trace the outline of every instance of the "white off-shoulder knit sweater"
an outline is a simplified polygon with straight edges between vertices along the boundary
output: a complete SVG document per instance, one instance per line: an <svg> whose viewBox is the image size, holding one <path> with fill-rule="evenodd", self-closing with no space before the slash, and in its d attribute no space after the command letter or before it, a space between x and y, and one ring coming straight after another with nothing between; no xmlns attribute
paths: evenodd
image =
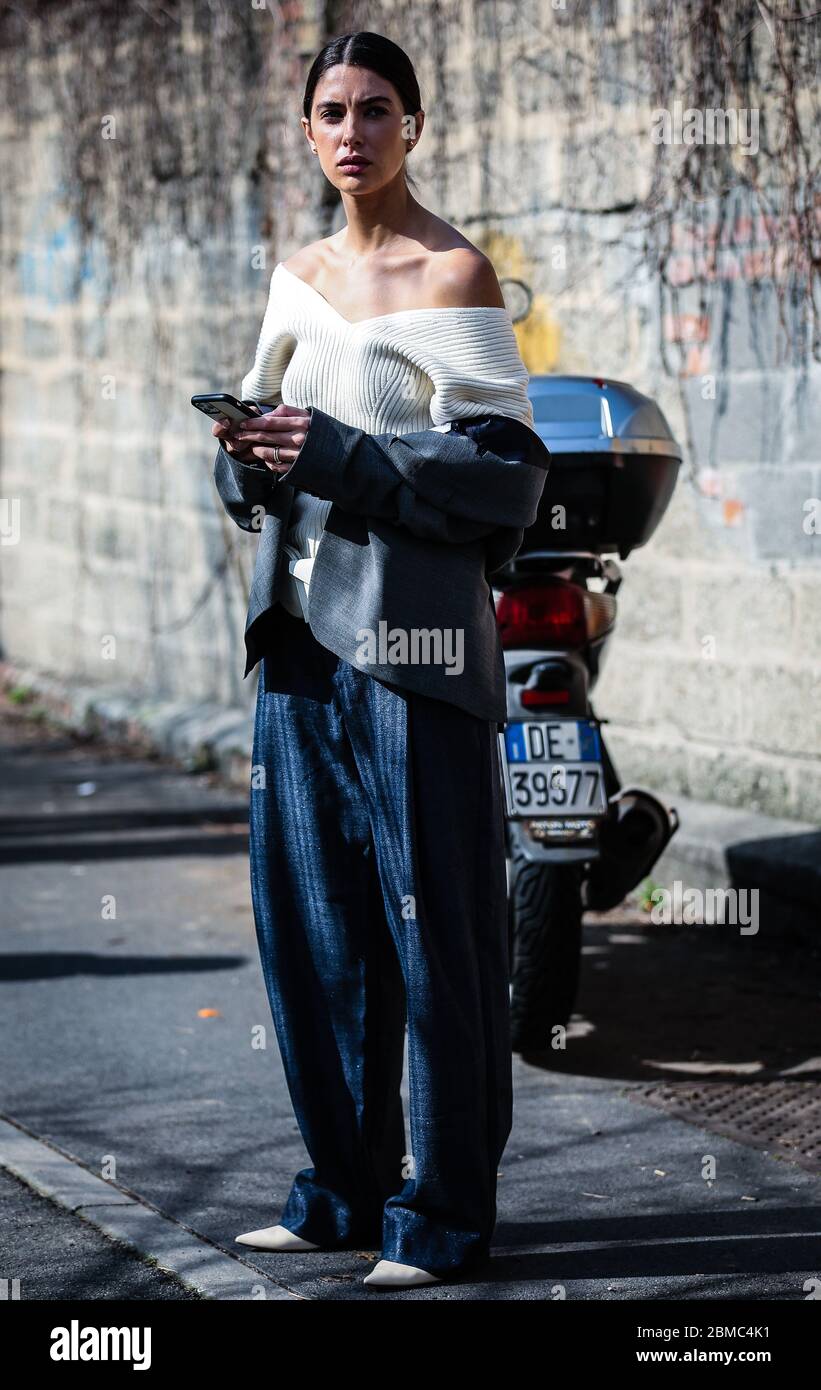
<svg viewBox="0 0 821 1390"><path fill-rule="evenodd" d="M241 397L275 405L281 402L306 409L314 406L347 424L373 434L401 434L433 428L447 430L452 419L502 413L533 427L533 412L527 392L529 376L519 352L509 311L502 307L438 307L401 310L353 322L346 319L313 287L278 262L271 277L269 297L251 371L242 380ZM304 617L310 574L331 503L297 489L286 536L291 582L281 601L294 616Z"/></svg>

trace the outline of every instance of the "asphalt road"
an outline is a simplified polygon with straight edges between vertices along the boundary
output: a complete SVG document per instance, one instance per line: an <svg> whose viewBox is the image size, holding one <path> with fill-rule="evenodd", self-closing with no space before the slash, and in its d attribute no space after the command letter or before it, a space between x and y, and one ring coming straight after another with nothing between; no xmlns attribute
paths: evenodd
<svg viewBox="0 0 821 1390"><path fill-rule="evenodd" d="M728 936L726 928L653 928L635 907L587 922L580 1002L566 1052L539 1059L515 1058L515 1123L502 1166L494 1256L484 1281L393 1292L368 1290L361 1282L379 1251L237 1256L235 1233L276 1222L294 1173L308 1162L287 1094L257 957L250 902L246 801L240 794L121 749L78 744L71 736L26 723L5 702L0 725L0 855L2 879L0 1146L0 1247L4 1277L18 1280L22 1299L193 1299L215 1295L195 1276L181 1277L151 1244L158 1229L240 1277L230 1297L252 1297L256 1279L285 1300L547 1300L803 1300L808 1280L821 1279L819 1176L765 1149L718 1136L637 1099L647 1082L792 1077L799 1088L821 1077L818 957L781 942ZM21 1153L35 1168L44 1154L64 1177L113 1178L112 1198L126 1203L139 1252L95 1227L108 1206L89 1194L61 1206L20 1178ZM252 1046L254 1028L267 1028L267 1049Z"/></svg>

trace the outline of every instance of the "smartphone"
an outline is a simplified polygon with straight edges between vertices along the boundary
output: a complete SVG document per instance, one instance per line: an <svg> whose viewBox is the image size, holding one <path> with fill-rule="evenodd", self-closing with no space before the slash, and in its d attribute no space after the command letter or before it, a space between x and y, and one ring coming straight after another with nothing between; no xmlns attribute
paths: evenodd
<svg viewBox="0 0 821 1390"><path fill-rule="evenodd" d="M226 418L232 421L238 421L253 417L261 413L258 406L254 403L240 401L228 393L215 393L213 394L199 394L191 397L191 404L196 408L215 419Z"/></svg>

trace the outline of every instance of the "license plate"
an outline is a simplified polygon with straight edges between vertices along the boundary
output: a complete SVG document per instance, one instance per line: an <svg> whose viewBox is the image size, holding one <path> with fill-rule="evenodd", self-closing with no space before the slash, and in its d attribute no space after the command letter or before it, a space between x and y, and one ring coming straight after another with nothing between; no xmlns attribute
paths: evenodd
<svg viewBox="0 0 821 1390"><path fill-rule="evenodd" d="M559 720L512 721L498 734L502 775L508 817L535 818L541 816L600 816L608 813L598 727L592 720Z"/></svg>

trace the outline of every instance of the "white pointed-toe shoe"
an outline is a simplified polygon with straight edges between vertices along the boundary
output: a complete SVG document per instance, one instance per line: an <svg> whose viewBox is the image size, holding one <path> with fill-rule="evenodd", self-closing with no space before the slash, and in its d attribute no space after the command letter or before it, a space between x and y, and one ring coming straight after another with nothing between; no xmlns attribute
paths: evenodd
<svg viewBox="0 0 821 1390"><path fill-rule="evenodd" d="M423 1269L387 1260L380 1260L369 1274L363 1278L363 1284L381 1287L413 1287L441 1283L440 1278Z"/></svg>
<svg viewBox="0 0 821 1390"><path fill-rule="evenodd" d="M319 1246L300 1237L282 1225L276 1225L271 1227L261 1229L242 1234L235 1238L235 1243L251 1246L255 1248L276 1251L303 1251L319 1249Z"/></svg>

